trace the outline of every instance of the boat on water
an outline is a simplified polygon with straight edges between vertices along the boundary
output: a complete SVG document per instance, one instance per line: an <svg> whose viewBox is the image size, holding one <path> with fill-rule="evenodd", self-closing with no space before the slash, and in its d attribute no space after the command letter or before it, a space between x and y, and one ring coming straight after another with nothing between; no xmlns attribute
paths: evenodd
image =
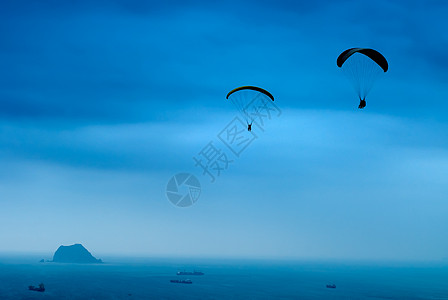
<svg viewBox="0 0 448 300"><path fill-rule="evenodd" d="M194 275L192 276L200 275L204 275L204 273L202 272L197 271L191 272L182 271L178 271L177 274L178 275Z"/></svg>
<svg viewBox="0 0 448 300"><path fill-rule="evenodd" d="M44 292L45 290L45 288L43 283L40 283L38 287L32 286L32 285L28 287L30 291L31 289L31 291Z"/></svg>
<svg viewBox="0 0 448 300"><path fill-rule="evenodd" d="M171 283L179 283L188 284L192 284L192 281L190 279L180 280L174 279L176 280L170 280Z"/></svg>
<svg viewBox="0 0 448 300"><path fill-rule="evenodd" d="M326 288L334 288L332 289L336 288L336 285L334 284L328 284L327 283Z"/></svg>

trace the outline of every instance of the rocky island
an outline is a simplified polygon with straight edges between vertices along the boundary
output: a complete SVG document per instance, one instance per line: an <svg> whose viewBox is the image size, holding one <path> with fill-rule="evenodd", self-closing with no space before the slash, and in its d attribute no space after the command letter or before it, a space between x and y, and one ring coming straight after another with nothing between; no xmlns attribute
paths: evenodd
<svg viewBox="0 0 448 300"><path fill-rule="evenodd" d="M66 263L102 263L102 259L96 259L83 245L79 244L73 244L75 245L65 246L61 245L54 254L53 258L53 262Z"/></svg>

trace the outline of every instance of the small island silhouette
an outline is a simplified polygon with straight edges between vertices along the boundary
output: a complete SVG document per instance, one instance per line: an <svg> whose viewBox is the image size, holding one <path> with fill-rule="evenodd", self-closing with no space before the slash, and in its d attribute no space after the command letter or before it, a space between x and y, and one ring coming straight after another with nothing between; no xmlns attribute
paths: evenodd
<svg viewBox="0 0 448 300"><path fill-rule="evenodd" d="M65 246L61 245L54 254L53 258L53 262L64 263L102 263L102 259L97 259L81 244L73 244L75 245Z"/></svg>

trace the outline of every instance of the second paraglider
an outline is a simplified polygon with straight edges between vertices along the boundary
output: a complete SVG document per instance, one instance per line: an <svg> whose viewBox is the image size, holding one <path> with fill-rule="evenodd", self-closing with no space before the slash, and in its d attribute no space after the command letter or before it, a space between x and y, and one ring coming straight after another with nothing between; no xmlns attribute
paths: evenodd
<svg viewBox="0 0 448 300"><path fill-rule="evenodd" d="M274 98L271 93L261 88L253 86L242 86L232 90L227 94L226 99L228 99L232 102L246 122L248 127L248 131L252 131L252 124L256 118L260 113L258 110L257 106L251 105L254 101L260 100L263 102L269 101L274 101Z"/></svg>
<svg viewBox="0 0 448 300"><path fill-rule="evenodd" d="M363 109L366 105L366 97L375 82L381 74L387 72L388 68L388 63L386 59L382 54L375 50L367 48L350 48L341 53L337 59L337 64L343 71L352 83L359 97L360 101L358 108Z"/></svg>

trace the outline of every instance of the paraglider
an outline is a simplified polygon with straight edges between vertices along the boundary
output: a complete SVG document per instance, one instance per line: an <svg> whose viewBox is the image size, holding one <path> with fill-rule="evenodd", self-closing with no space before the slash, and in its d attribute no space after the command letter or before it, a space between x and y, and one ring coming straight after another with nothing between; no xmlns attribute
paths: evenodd
<svg viewBox="0 0 448 300"><path fill-rule="evenodd" d="M242 86L232 90L227 94L226 99L230 100L241 114L246 122L248 127L248 131L252 131L252 124L255 118L260 114L258 110L259 108L253 104L257 101L265 102L268 101L274 101L274 97L267 91L259 87L251 86Z"/></svg>
<svg viewBox="0 0 448 300"><path fill-rule="evenodd" d="M375 50L367 48L350 48L341 53L337 59L337 65L343 70L346 75L352 82L359 97L360 101L358 108L363 109L366 105L365 99L377 78L383 73L387 72L388 68L388 63L386 59L382 54Z"/></svg>

